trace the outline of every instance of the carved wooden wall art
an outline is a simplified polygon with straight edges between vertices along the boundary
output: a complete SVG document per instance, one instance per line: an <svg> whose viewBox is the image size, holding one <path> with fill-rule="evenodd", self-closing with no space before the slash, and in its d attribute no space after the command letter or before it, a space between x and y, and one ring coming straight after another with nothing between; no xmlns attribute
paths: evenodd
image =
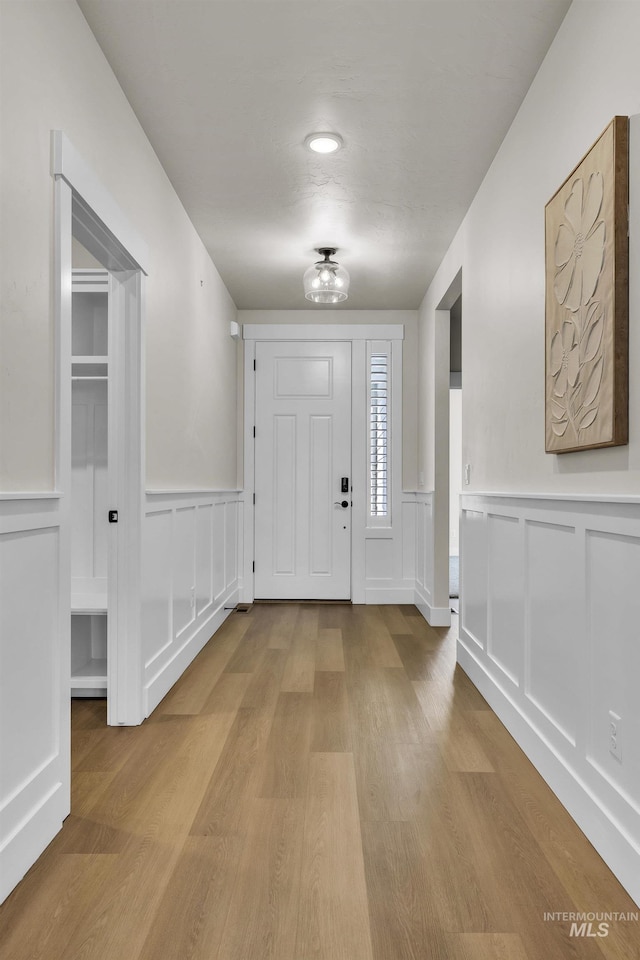
<svg viewBox="0 0 640 960"><path fill-rule="evenodd" d="M545 226L546 290L546 400L545 419L547 452L560 453L628 443L628 118L616 116L546 206Z"/></svg>

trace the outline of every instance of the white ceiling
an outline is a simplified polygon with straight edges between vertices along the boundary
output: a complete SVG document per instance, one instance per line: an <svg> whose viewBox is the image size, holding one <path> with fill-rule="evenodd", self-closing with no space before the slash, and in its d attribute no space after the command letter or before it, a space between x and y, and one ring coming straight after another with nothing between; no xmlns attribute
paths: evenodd
<svg viewBox="0 0 640 960"><path fill-rule="evenodd" d="M567 0L119 0L77 0L153 146L239 308L305 308L301 277L319 245L339 247L337 258L351 273L351 292L346 308L416 308L483 178L570 4ZM309 132L337 130L346 146L335 156L317 157L302 146Z"/></svg>

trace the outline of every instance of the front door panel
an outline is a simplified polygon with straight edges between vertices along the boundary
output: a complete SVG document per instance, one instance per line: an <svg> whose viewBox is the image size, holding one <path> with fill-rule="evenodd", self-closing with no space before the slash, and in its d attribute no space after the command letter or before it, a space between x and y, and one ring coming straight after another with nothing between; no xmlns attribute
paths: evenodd
<svg viewBox="0 0 640 960"><path fill-rule="evenodd" d="M351 420L351 343L307 342L257 342L256 347L255 534L255 598L260 599L348 599L350 595L351 494L341 493L341 478L350 476Z"/></svg>

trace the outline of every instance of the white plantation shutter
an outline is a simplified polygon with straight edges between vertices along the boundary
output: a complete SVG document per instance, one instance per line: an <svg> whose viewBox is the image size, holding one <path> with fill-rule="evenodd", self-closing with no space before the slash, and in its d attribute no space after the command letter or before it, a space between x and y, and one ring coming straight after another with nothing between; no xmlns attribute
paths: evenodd
<svg viewBox="0 0 640 960"><path fill-rule="evenodd" d="M371 518L385 518L389 517L390 437L390 351L388 347L384 352L378 348L370 353L369 366L369 514Z"/></svg>

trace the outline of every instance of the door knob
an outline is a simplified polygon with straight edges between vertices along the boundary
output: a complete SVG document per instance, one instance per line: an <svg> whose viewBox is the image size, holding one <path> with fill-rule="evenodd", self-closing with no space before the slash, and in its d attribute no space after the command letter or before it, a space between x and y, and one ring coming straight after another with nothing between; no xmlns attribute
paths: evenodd
<svg viewBox="0 0 640 960"><path fill-rule="evenodd" d="M338 505L346 509L349 505L349 504L347 500L343 500L341 501L336 501L335 500L334 505Z"/></svg>

